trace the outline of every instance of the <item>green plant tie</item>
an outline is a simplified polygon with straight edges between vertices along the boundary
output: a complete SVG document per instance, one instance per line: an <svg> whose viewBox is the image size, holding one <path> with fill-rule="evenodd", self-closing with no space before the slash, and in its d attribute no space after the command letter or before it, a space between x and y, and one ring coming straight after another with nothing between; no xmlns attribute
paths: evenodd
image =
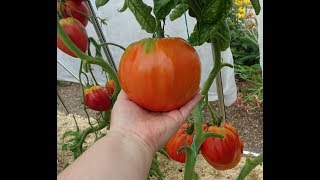
<svg viewBox="0 0 320 180"><path fill-rule="evenodd" d="M182 7L184 12L184 16L186 27L188 39L188 43L189 41L189 33L187 21L186 16L186 12L185 7L184 0L182 0Z"/></svg>

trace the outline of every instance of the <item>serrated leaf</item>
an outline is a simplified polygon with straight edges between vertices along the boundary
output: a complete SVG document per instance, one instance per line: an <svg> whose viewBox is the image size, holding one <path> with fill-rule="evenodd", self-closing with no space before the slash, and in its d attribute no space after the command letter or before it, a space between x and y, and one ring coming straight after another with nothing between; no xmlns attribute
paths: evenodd
<svg viewBox="0 0 320 180"><path fill-rule="evenodd" d="M189 40L192 45L195 46L201 45L207 41L210 42L210 38L212 38L219 29L222 22L224 23L227 16L227 15L231 9L232 4L232 0L210 0L212 1L206 0L208 1L204 1L205 4L202 9L201 17L197 18L197 24L195 25L193 33L191 35ZM189 10L191 9L190 7Z"/></svg>
<svg viewBox="0 0 320 180"><path fill-rule="evenodd" d="M257 16L260 12L261 8L259 0L250 0L251 3L255 11L255 12Z"/></svg>
<svg viewBox="0 0 320 180"><path fill-rule="evenodd" d="M178 2L178 0L160 0L156 1L156 2L154 6L154 12L155 16L159 19L164 20L165 18L170 12L177 4Z"/></svg>
<svg viewBox="0 0 320 180"><path fill-rule="evenodd" d="M178 18L182 16L184 13L184 12L188 10L189 6L190 5L184 4L184 9L182 4L178 4L172 11L170 15L170 20L173 21Z"/></svg>
<svg viewBox="0 0 320 180"><path fill-rule="evenodd" d="M230 46L230 42L231 40L229 28L227 22L223 23L221 23L220 27L217 33L218 36L217 36L219 40L219 43L221 51L224 51Z"/></svg>
<svg viewBox="0 0 320 180"><path fill-rule="evenodd" d="M142 29L149 33L153 33L155 31L156 23L155 17L151 15L152 8L151 7L146 5L142 0L127 0L127 5L128 7L134 15L136 19L139 23Z"/></svg>
<svg viewBox="0 0 320 180"><path fill-rule="evenodd" d="M199 22L197 22L191 35L190 34L189 43L194 46L199 46L206 42L208 40L215 35L215 34L218 30L220 26L220 23L208 24L210 23L201 23L201 21ZM199 29L198 27L199 25L197 24L200 24L200 27ZM200 32L199 30L200 29Z"/></svg>
<svg viewBox="0 0 320 180"><path fill-rule="evenodd" d="M127 8L127 1L125 0L123 6L120 10L117 11L119 12L124 12Z"/></svg>
<svg viewBox="0 0 320 180"><path fill-rule="evenodd" d="M227 15L231 9L232 5L232 0L210 0L212 1L207 1L203 9L202 10L201 17L201 21L207 23L214 23L220 20L220 19L224 19L228 16Z"/></svg>
<svg viewBox="0 0 320 180"><path fill-rule="evenodd" d="M95 2L97 10L99 7L100 7L105 5L109 0L96 0Z"/></svg>

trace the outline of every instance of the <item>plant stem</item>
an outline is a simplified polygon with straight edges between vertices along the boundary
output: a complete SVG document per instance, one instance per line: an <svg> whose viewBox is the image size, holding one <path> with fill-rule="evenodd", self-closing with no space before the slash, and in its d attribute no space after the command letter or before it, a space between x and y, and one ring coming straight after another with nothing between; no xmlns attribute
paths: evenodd
<svg viewBox="0 0 320 180"><path fill-rule="evenodd" d="M202 88L202 92L201 90L202 95L207 95L208 92L212 84L212 83L220 71L224 66L233 67L231 64L226 63L222 63L221 60L221 53L220 48L215 45L218 44L218 39L216 38L212 38L212 41L214 45L213 48L213 56L215 60L214 62L214 66L209 75Z"/></svg>
<svg viewBox="0 0 320 180"><path fill-rule="evenodd" d="M111 45L116 46L120 48L125 51L127 49L122 46L114 43L109 42L105 42L100 44L99 45L99 46L106 45Z"/></svg>
<svg viewBox="0 0 320 180"><path fill-rule="evenodd" d="M111 98L113 104L114 104L121 89L117 74L116 73L112 67L105 61L102 58L98 57L93 57L89 56L84 53L75 45L64 31L59 22L57 20L57 31L58 35L67 47L78 57L83 61L85 61L90 64L96 64L102 67L110 76L114 81L115 86L115 90L114 93Z"/></svg>
<svg viewBox="0 0 320 180"><path fill-rule="evenodd" d="M84 103L83 105L84 105L83 107L87 117L90 127L93 128L93 126L90 120L89 114L88 113L86 109L85 100L84 88L82 84L82 80L81 76L83 67L83 61L81 61L79 71L79 79L82 91L82 99ZM80 150L81 154L83 152L82 145L81 143L80 145ZM97 139L97 134L95 131L95 136Z"/></svg>
<svg viewBox="0 0 320 180"><path fill-rule="evenodd" d="M263 154L261 154L258 156L253 160L249 162L245 162L247 163L244 165L236 179L237 180L243 180L255 167L263 162Z"/></svg>
<svg viewBox="0 0 320 180"><path fill-rule="evenodd" d="M202 142L203 131L202 126L201 117L202 119L201 112L201 108L202 100L200 100L197 104L195 108L193 109L192 114L194 121L194 125L196 129L193 141L192 146L187 146L185 150L186 152L186 158L184 175L184 179L187 180L192 180L197 179L197 176L194 169L195 169L195 166L197 153L199 149Z"/></svg>
<svg viewBox="0 0 320 180"><path fill-rule="evenodd" d="M78 147L82 149L82 145L84 141L88 134L90 134L90 133L98 131L102 129L107 126L109 121L110 115L110 111L106 111L105 115L104 116L104 121L101 121L103 122L95 126L87 128L86 129L82 131L81 136L81 138L78 145L80 146Z"/></svg>
<svg viewBox="0 0 320 180"><path fill-rule="evenodd" d="M195 133L192 145L185 148L186 154L186 162L184 175L184 179L187 180L191 180L198 179L198 177L194 170L196 161L196 157L202 143L205 139L213 136L221 138L223 138L223 136L215 133L205 132L204 131L202 127L202 123L201 107L203 99L203 97L197 104L195 108L193 109L192 114L194 121L195 129ZM214 80L220 71L224 66L233 67L231 64L221 62L221 53L220 48L218 42L218 40L215 36L212 40L212 41L215 46L213 48L214 57L215 61L214 62L214 66L203 86L202 89L201 93L206 97L208 96L208 92ZM213 113L212 116L214 116Z"/></svg>
<svg viewBox="0 0 320 180"><path fill-rule="evenodd" d="M161 22L157 17L156 19L156 38L163 38L164 36L164 31L161 26Z"/></svg>
<svg viewBox="0 0 320 180"><path fill-rule="evenodd" d="M95 83L95 85L99 86L99 84L96 79L94 75L90 66L89 67L89 71Z"/></svg>
<svg viewBox="0 0 320 180"><path fill-rule="evenodd" d="M164 30L161 26L161 19L159 19L156 15L156 26L155 30L156 36L154 37L159 38L163 38L164 36ZM153 4L155 5L159 0L153 0Z"/></svg>

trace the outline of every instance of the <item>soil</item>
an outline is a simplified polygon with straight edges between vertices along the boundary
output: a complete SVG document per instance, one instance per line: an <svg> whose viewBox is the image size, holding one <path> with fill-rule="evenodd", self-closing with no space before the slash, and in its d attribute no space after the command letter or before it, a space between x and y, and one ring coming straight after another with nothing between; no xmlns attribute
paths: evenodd
<svg viewBox="0 0 320 180"><path fill-rule="evenodd" d="M57 97L57 121L58 125L57 134L57 174L63 170L63 168L73 161L72 153L68 151L61 151L61 142L62 134L67 131L75 130L74 118L76 119L80 129L87 127L88 123L87 115L83 109L81 86L77 83L63 82L59 81L57 87L57 92L68 110L68 116L61 103ZM226 108L226 121L235 126L244 142L244 150L261 154L263 151L263 107L255 107L247 112L244 111L244 107L238 107L235 103ZM238 165L233 169L225 171L218 171L213 168L205 161L201 155L198 155L196 169L201 179L205 180L214 179L235 179L240 170L243 166L245 162L245 157L243 157ZM170 160L161 154L159 154L158 158L161 171L162 171L166 179L183 179L183 164ZM262 174L263 168L259 164L246 178L246 180L258 180L263 179ZM90 134L86 139L87 145L90 146L94 141L94 135ZM218 107L217 102L210 102L215 112L218 112ZM203 116L204 120L209 120L210 114L206 111L204 111ZM90 117L95 117L96 113L90 110L87 110ZM245 86L242 84L237 84L238 88ZM90 118L92 122L96 121L92 118Z"/></svg>

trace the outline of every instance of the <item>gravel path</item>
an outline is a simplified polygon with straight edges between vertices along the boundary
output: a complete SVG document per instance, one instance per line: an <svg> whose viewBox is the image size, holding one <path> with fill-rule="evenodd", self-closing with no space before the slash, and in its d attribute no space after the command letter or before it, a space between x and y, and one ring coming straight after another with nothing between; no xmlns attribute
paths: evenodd
<svg viewBox="0 0 320 180"><path fill-rule="evenodd" d="M263 108L255 108L246 113L242 107L238 107L234 104L226 108L226 112L227 122L234 125L237 129L244 142L244 150L258 153L262 153L263 145ZM78 83L58 83L57 90L58 93L62 99L70 114L73 114L81 116L86 117L86 113L83 109L81 88ZM215 112L219 112L218 110L218 106L216 102L211 102L213 108ZM209 120L209 116L208 112L203 112L204 120ZM62 106L58 103L58 111L64 112ZM89 115L95 117L95 112L88 110Z"/></svg>

